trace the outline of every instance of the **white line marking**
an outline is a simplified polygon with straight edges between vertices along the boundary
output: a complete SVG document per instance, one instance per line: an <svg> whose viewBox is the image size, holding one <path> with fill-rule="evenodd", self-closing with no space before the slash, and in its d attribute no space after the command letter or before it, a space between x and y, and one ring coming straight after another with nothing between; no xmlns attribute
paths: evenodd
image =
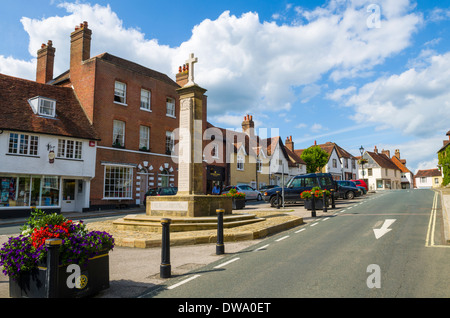
<svg viewBox="0 0 450 318"><path fill-rule="evenodd" d="M295 232L295 233L299 233L305 230L304 228L302 229L301 229Z"/></svg>
<svg viewBox="0 0 450 318"><path fill-rule="evenodd" d="M173 289L190 281L201 276L202 275L195 275L182 281L169 287L166 287L169 289Z"/></svg>
<svg viewBox="0 0 450 318"><path fill-rule="evenodd" d="M220 268L227 265L240 259L241 258L235 258L233 259L232 259L219 265L214 267L215 268Z"/></svg>
<svg viewBox="0 0 450 318"><path fill-rule="evenodd" d="M258 251L259 251L268 247L270 245L268 244L266 245L265 245L254 250L255 252Z"/></svg>
<svg viewBox="0 0 450 318"><path fill-rule="evenodd" d="M310 225L311 227L317 225L319 223L317 222L315 223L314 223Z"/></svg>
<svg viewBox="0 0 450 318"><path fill-rule="evenodd" d="M325 221L331 218L329 217L326 218L321 221Z"/></svg>
<svg viewBox="0 0 450 318"><path fill-rule="evenodd" d="M276 240L276 242L282 241L283 240L287 238L289 238L288 234L287 236L282 237Z"/></svg>

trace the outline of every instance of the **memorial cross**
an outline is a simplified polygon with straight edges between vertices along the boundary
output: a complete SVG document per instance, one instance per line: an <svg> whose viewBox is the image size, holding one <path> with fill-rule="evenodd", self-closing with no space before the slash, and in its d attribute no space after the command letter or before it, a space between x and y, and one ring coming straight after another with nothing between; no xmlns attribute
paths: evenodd
<svg viewBox="0 0 450 318"><path fill-rule="evenodd" d="M194 53L191 53L189 58L186 62L188 65L188 84L187 82L186 86L192 85L195 85L194 80L194 64L198 62L198 58L194 57Z"/></svg>

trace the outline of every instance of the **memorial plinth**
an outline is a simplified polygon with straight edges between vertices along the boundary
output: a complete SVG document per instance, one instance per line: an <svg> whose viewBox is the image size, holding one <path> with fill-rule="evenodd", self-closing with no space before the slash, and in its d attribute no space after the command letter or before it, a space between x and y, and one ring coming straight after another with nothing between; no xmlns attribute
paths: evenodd
<svg viewBox="0 0 450 318"><path fill-rule="evenodd" d="M187 84L183 87L177 90L180 97L179 133L178 154L178 193L174 196L167 196L147 197L146 208L146 214L152 216L170 216L193 217L216 216L216 209L224 209L226 214L232 214L232 199L224 196L210 195L204 195L203 190L203 173L205 173L203 165L203 101L206 90L194 83L193 73L194 65L198 60L191 54L190 59L186 61L189 65L189 79Z"/></svg>

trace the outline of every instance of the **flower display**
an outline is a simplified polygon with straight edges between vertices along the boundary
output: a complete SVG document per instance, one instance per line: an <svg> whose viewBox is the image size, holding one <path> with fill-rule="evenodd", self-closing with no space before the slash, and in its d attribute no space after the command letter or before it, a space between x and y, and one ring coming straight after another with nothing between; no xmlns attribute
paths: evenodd
<svg viewBox="0 0 450 318"><path fill-rule="evenodd" d="M323 198L324 193L327 197L328 196L330 195L330 191L326 190L322 190L320 187L315 187L310 190L304 191L300 194L301 198L305 200L310 199L313 197L317 199L322 198Z"/></svg>
<svg viewBox="0 0 450 318"><path fill-rule="evenodd" d="M82 221L78 222L74 222L65 218L64 216L56 214L46 214L40 210L34 210L31 215L27 223L23 226L21 235L14 237L10 237L0 250L0 264L3 268L3 273L14 279L21 273L29 271L37 267L39 263L45 261L47 256L47 248L45 244L46 240L52 238L59 238L63 241L60 250L60 265L67 265L75 263L81 266L86 264L89 259L114 248L114 239L109 233L97 231L88 231Z"/></svg>
<svg viewBox="0 0 450 318"><path fill-rule="evenodd" d="M231 198L240 199L245 199L245 193L239 192L234 188L233 188L229 190L229 192L221 194L224 196L233 197Z"/></svg>

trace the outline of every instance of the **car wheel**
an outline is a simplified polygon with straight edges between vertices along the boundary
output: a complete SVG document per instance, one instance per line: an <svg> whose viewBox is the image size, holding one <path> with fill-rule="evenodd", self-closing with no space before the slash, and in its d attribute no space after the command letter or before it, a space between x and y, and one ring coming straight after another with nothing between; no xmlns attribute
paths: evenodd
<svg viewBox="0 0 450 318"><path fill-rule="evenodd" d="M350 200L354 199L355 196L353 192L351 191L349 191L348 193L347 191L346 198Z"/></svg>
<svg viewBox="0 0 450 318"><path fill-rule="evenodd" d="M276 207L278 204L279 201L281 204L281 200L278 200L277 202L277 198L276 196L272 196L270 200L270 206L272 207Z"/></svg>
<svg viewBox="0 0 450 318"><path fill-rule="evenodd" d="M257 201L261 201L262 199L262 198L261 194L258 194L257 199Z"/></svg>

